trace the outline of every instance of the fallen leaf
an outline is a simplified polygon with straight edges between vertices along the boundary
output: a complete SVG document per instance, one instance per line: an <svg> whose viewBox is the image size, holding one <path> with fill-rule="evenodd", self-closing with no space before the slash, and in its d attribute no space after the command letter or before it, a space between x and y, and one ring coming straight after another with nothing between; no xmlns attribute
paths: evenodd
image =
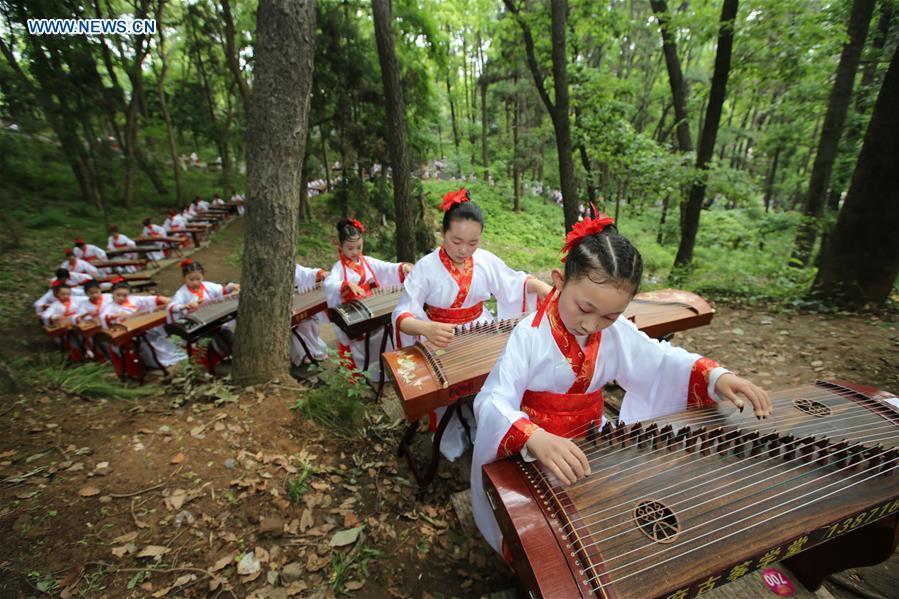
<svg viewBox="0 0 899 599"><path fill-rule="evenodd" d="M238 575L244 576L248 575L257 574L261 571L261 562L255 557L254 553L250 552L243 555L242 559L238 562L237 571Z"/></svg>
<svg viewBox="0 0 899 599"><path fill-rule="evenodd" d="M111 551L114 556L118 558L122 558L125 554L132 554L137 551L137 546L132 543L128 543L128 544L118 547L113 548Z"/></svg>
<svg viewBox="0 0 899 599"><path fill-rule="evenodd" d="M165 498L164 502L169 510L179 510L187 500L187 492L183 489L175 489L169 497Z"/></svg>
<svg viewBox="0 0 899 599"><path fill-rule="evenodd" d="M172 457L170 461L171 464L178 464L184 461L185 457L184 454L179 452Z"/></svg>
<svg viewBox="0 0 899 599"><path fill-rule="evenodd" d="M141 558L151 557L155 557L163 555L172 550L168 547L153 545L147 546L138 553L136 557Z"/></svg>
<svg viewBox="0 0 899 599"><path fill-rule="evenodd" d="M361 581L349 581L344 584L344 589L348 591L355 591L361 589L365 583Z"/></svg>
<svg viewBox="0 0 899 599"><path fill-rule="evenodd" d="M300 529L300 532L304 532L310 528L314 525L314 520L310 509L304 509L301 516L299 525Z"/></svg>
<svg viewBox="0 0 899 599"><path fill-rule="evenodd" d="M314 553L310 553L307 559L306 568L307 572L316 572L322 569L329 564L330 564L331 560L329 556L320 557Z"/></svg>
<svg viewBox="0 0 899 599"><path fill-rule="evenodd" d="M216 561L214 565L210 567L207 571L211 573L217 572L223 569L231 563L234 559L235 553L230 554L226 555Z"/></svg>
<svg viewBox="0 0 899 599"><path fill-rule="evenodd" d="M332 547L343 547L355 543L363 527L358 527L354 528L348 529L336 532L328 544Z"/></svg>
<svg viewBox="0 0 899 599"><path fill-rule="evenodd" d="M98 488L91 486L86 486L81 488L78 492L80 496L85 497L90 497L95 496L100 494L100 490Z"/></svg>
<svg viewBox="0 0 899 599"><path fill-rule="evenodd" d="M129 543L137 538L139 532L133 531L114 538L110 543L115 544Z"/></svg>

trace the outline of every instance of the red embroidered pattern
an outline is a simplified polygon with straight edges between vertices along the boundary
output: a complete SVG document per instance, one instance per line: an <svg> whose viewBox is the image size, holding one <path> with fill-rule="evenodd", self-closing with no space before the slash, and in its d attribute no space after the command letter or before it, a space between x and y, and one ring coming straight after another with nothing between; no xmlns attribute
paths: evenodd
<svg viewBox="0 0 899 599"><path fill-rule="evenodd" d="M497 453L497 458L502 458L510 456L520 452L529 438L539 427L535 424L526 418L521 418L514 422L500 443Z"/></svg>
<svg viewBox="0 0 899 599"><path fill-rule="evenodd" d="M710 396L708 391L710 374L713 369L719 366L716 362L708 358L700 357L694 364L691 371L688 388L688 408L699 407L716 404L715 400Z"/></svg>
<svg viewBox="0 0 899 599"><path fill-rule="evenodd" d="M484 301L466 308L439 308L427 305L424 308L430 320L438 322L459 325L468 323L478 318L482 314Z"/></svg>
<svg viewBox="0 0 899 599"><path fill-rule="evenodd" d="M582 350L575 337L564 325L558 311L558 296L554 293L552 299L546 304L546 315L550 325L552 335L559 349L570 365L575 375L575 380L567 393L584 393L592 381L601 338L601 331L589 336L585 352Z"/></svg>
<svg viewBox="0 0 899 599"><path fill-rule="evenodd" d="M449 257L442 246L439 251L439 258L442 263L459 287L459 291L450 308L461 308L469 292L472 280L473 272L473 257L469 257L466 261L461 270L459 270Z"/></svg>
<svg viewBox="0 0 899 599"><path fill-rule="evenodd" d="M350 301L354 299L358 299L357 295L351 292L349 288L347 272L347 267L358 275L360 279L358 285L362 288L365 293L364 297L370 296L372 289L379 286L377 278L373 271L365 259L364 255L360 254L358 262L352 261L339 252L339 258L343 268L344 281L341 287L341 296L344 302ZM372 276L372 281L368 282L366 274L366 267Z"/></svg>
<svg viewBox="0 0 899 599"><path fill-rule="evenodd" d="M587 432L587 425L601 420L604 403L602 388L590 393L558 393L547 391L525 391L522 401L522 411L528 415L531 420L550 433L568 438L583 437Z"/></svg>

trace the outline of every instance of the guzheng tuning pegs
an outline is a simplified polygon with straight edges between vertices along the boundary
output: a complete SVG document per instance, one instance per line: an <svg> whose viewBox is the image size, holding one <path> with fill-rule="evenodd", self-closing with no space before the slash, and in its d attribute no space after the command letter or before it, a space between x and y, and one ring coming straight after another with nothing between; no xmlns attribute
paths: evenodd
<svg viewBox="0 0 899 599"><path fill-rule="evenodd" d="M891 448L883 454L883 463L880 472L882 474L890 474L896 471L897 462L899 462L899 451L895 448Z"/></svg>

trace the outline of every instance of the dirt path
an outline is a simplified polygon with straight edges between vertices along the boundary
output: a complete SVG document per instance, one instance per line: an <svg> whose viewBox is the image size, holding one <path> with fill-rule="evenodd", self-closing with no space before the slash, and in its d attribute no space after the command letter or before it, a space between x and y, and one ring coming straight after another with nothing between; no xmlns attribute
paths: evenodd
<svg viewBox="0 0 899 599"><path fill-rule="evenodd" d="M37 596L44 590L58 596L60 583L77 581L71 596L98 597L158 596L327 597L340 590L355 597L477 597L514 586L508 570L453 512L450 496L468 487L466 460L444 468L435 487L420 501L406 466L395 458L400 429L373 404L365 428L342 437L304 421L289 409L300 392L274 386L243 391L237 402L218 407L206 403L173 408L169 396L136 402L88 400L40 388L0 399L0 534L6 540L0 552L0 597ZM899 390L899 331L895 322L870 316L794 314L754 307L720 305L712 325L677 337L675 343L707 355L770 388L783 388L819 378L837 378ZM204 263L209 280L237 280L237 265L230 261L243 231L240 219L192 257ZM899 563L895 557L885 564L849 574L886 597L895 592ZM180 284L180 273L171 267L157 275L161 292L172 293ZM829 584L833 596L852 596Z"/></svg>

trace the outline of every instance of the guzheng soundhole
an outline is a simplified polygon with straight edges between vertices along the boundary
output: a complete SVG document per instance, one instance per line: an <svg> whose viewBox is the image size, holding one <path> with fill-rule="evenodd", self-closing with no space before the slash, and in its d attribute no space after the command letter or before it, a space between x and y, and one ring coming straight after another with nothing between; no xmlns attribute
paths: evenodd
<svg viewBox="0 0 899 599"><path fill-rule="evenodd" d="M634 510L634 520L640 531L653 540L660 543L668 543L673 542L680 531L680 527L675 513L666 505L660 502L652 500L639 501Z"/></svg>
<svg viewBox="0 0 899 599"><path fill-rule="evenodd" d="M797 409L809 415L821 418L831 415L831 409L827 406L819 402L803 398L799 398L793 401L793 406Z"/></svg>

